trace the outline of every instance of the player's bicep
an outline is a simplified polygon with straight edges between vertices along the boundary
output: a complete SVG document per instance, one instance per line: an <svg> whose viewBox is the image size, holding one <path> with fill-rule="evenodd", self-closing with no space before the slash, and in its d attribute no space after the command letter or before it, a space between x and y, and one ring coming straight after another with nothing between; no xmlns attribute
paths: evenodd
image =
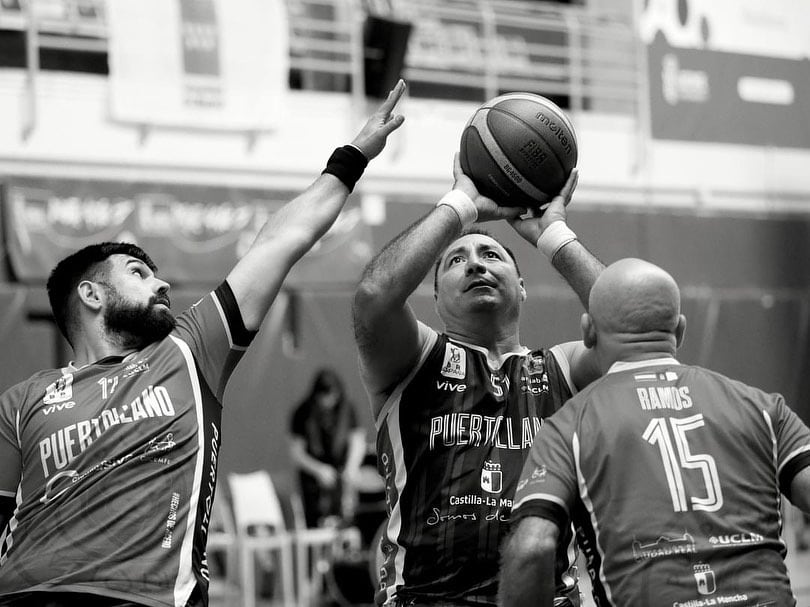
<svg viewBox="0 0 810 607"><path fill-rule="evenodd" d="M540 516L553 521L560 527L567 525L572 505L577 495L577 479L573 456L572 446L554 421L547 420L534 437L534 443L523 467L514 500L513 513L520 517L524 515ZM556 421L562 417L563 410L551 418Z"/></svg>
<svg viewBox="0 0 810 607"><path fill-rule="evenodd" d="M355 308L355 334L362 369L369 390L373 392L387 392L407 375L419 359L423 338L419 323L408 304L404 306L379 312Z"/></svg>
<svg viewBox="0 0 810 607"><path fill-rule="evenodd" d="M791 496L791 502L806 513L810 514L810 466L806 466L794 476L790 486Z"/></svg>
<svg viewBox="0 0 810 607"><path fill-rule="evenodd" d="M601 375L597 362L594 350L586 347L582 341L572 341L553 346L552 351L563 369L567 367L574 393L583 389Z"/></svg>

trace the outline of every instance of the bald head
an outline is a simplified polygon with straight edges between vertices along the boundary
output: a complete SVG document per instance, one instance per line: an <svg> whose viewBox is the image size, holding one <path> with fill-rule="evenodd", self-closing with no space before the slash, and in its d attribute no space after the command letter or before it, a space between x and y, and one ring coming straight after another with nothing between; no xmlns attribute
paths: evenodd
<svg viewBox="0 0 810 607"><path fill-rule="evenodd" d="M655 265L640 259L628 258L613 263L602 272L594 284L590 293L589 310L599 333L628 334L644 334L660 332L673 333L678 325L680 314L680 292L675 280L666 271Z"/></svg>

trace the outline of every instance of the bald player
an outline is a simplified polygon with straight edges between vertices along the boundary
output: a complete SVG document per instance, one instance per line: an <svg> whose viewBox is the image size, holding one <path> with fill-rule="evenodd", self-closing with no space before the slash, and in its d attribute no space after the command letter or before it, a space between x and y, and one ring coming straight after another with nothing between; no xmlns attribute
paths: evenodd
<svg viewBox="0 0 810 607"><path fill-rule="evenodd" d="M624 259L611 264L596 280L589 297L589 312L581 317L585 345L593 350L604 376L576 395L540 429L518 484L512 513L514 528L504 550L499 596L503 607L552 606L554 554L560 533L572 520L592 578L594 599L601 606L701 607L709 605L796 605L784 561L786 550L780 536L780 494L805 511L810 511L810 431L777 394L769 394L704 368L680 364L674 357L685 331L678 286L670 275L657 266L638 259Z"/></svg>

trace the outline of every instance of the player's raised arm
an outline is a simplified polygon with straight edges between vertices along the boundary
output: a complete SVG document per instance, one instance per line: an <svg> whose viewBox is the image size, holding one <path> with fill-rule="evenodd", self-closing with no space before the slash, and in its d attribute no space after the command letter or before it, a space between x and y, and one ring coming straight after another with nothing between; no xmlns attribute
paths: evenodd
<svg viewBox="0 0 810 607"><path fill-rule="evenodd" d="M567 225L567 207L570 203L578 181L578 170L574 168L565 184L557 196L553 198L542 215L518 218L510 222L513 227L523 238L546 254L552 264L569 284L576 293L586 310L588 306L588 298L592 285L605 266L580 242L576 235Z"/></svg>
<svg viewBox="0 0 810 607"><path fill-rule="evenodd" d="M384 148L388 135L403 123L404 116L392 113L405 89L405 83L400 80L377 110L368 120L351 144L337 149L330 158L324 172L302 193L273 214L262 228L247 253L236 265L227 278L239 306L246 328L253 331L259 327L289 270L331 226L344 206L348 196L369 161L378 155Z"/></svg>
<svg viewBox="0 0 810 607"><path fill-rule="evenodd" d="M567 225L567 207L570 203L578 181L578 170L574 167L565 185L540 216L525 216L509 221L513 228L525 239L544 253L555 268L569 284L587 311L590 291L596 279L605 267L579 240L576 235ZM577 389L581 389L600 375L593 353L581 342L568 342L560 345L559 349L567 359L572 380Z"/></svg>
<svg viewBox="0 0 810 607"><path fill-rule="evenodd" d="M417 321L407 300L431 269L442 251L472 222L516 217L523 209L500 207L490 199L480 195L474 184L462 171L456 154L454 168L455 183L451 192L444 196L430 212L388 243L366 268L356 291L353 308L355 335L367 384L372 391L385 394L412 369L418 358L421 346Z"/></svg>

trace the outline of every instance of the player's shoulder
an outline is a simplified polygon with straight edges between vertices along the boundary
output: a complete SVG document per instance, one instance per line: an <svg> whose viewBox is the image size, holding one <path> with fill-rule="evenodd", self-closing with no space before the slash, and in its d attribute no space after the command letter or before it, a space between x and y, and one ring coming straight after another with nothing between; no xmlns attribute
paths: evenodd
<svg viewBox="0 0 810 607"><path fill-rule="evenodd" d="M684 379L691 379L694 381L699 381L709 386L713 385L720 389L746 394L764 400L782 399L781 395L776 393L770 393L763 389L709 368L695 365L682 365L685 374L689 374Z"/></svg>
<svg viewBox="0 0 810 607"><path fill-rule="evenodd" d="M42 392L44 394L48 386L58 381L63 375L62 370L57 368L51 369L43 369L36 372L27 378L14 384L0 393L0 401L4 401L11 397L19 398L29 394Z"/></svg>

